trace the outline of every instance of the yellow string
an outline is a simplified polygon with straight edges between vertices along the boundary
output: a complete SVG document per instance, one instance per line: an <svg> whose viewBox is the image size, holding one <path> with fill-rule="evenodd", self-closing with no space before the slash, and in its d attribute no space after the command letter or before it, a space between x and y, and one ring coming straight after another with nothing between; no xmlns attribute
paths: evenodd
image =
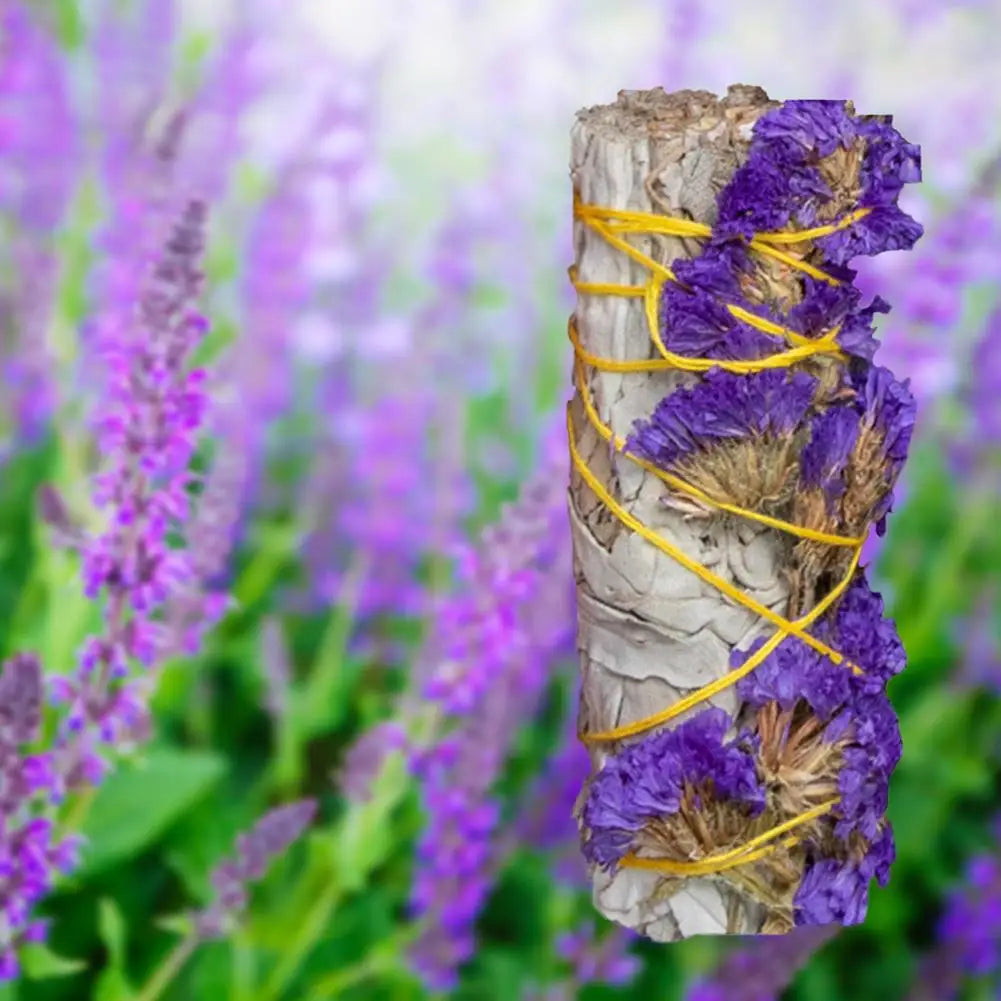
<svg viewBox="0 0 1001 1001"><path fill-rule="evenodd" d="M733 600L774 624L780 630L776 635L781 640L787 635L793 635L836 664L844 662L844 656L806 632L805 628L849 586L861 552L861 546L857 546L850 570L839 583L812 611L796 622L791 622L745 593L689 556L671 542L650 529L617 502L585 463L573 439L573 425L568 406L568 429L571 460L575 468L595 494L618 520L690 571ZM586 741L615 740L649 729L656 724L649 721L662 716L659 714L604 734L587 734L582 736ZM736 681L749 671L746 664L688 697L699 696L695 704ZM857 675L863 672L856 665L848 664ZM632 729L639 724L644 724L638 729Z"/></svg>
<svg viewBox="0 0 1001 1001"><path fill-rule="evenodd" d="M792 634L837 664L843 663L858 675L862 669L805 631L849 586L860 561L863 539L819 532L734 505L714 501L700 489L624 450L625 442L601 421L590 397L583 366L620 373L669 370L708 371L714 367L741 374L788 366L795 362L821 353L845 359L837 345L838 325L814 340L732 304L724 304L732 316L767 334L785 339L793 347L763 359L744 361L687 358L668 351L661 336L658 312L664 281L678 281L672 270L641 252L617 234L658 234L698 237L709 237L713 231L705 224L648 213L582 205L575 193L573 214L612 245L648 269L651 276L644 286L580 282L574 266L568 272L577 293L643 297L647 328L661 358L623 361L595 356L582 346L573 315L568 324L568 333L575 352L574 380L589 420L595 431L618 451L672 487L714 507L805 538L854 549L850 566L841 581L809 612L793 622L764 606L684 553L681 549L651 530L619 504L588 467L577 447L571 409L567 408L568 441L573 466L602 503L623 524L734 601L776 625L776 632L738 667L655 714L606 731L578 734L587 743L615 742L662 725L738 682L763 662L787 636ZM756 860L779 847L778 837L830 811L840 800L833 799L776 826L735 849L697 860L679 861L625 855L621 865L689 876L712 874ZM862 207L834 223L796 232L758 233L747 246L819 280L838 285L838 279L772 246L796 244L841 230L872 211ZM797 835L782 839L783 847L798 843Z"/></svg>
<svg viewBox="0 0 1001 1001"><path fill-rule="evenodd" d="M575 367L575 383L584 405L585 411L593 428L604 440L610 442L614 448L646 471L680 492L686 493L705 504L799 537L836 546L862 546L864 538L838 535L808 528L767 515L714 499L700 489L671 473L658 467L636 455L625 452L625 439L613 434L611 428L602 421L595 408L580 366L578 363Z"/></svg>

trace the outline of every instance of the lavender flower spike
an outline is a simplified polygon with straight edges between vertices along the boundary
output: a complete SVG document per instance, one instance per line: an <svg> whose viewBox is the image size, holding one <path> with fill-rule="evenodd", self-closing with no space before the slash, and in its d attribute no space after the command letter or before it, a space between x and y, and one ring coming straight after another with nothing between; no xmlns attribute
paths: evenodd
<svg viewBox="0 0 1001 1001"><path fill-rule="evenodd" d="M246 833L237 838L235 856L220 863L212 874L211 882L216 894L213 902L195 917L196 934L200 940L220 939L227 935L245 909L248 901L247 884L262 877L273 860L284 854L294 842L300 838L315 816L316 804L314 800L304 800L272 810L266 814Z"/></svg>
<svg viewBox="0 0 1001 1001"><path fill-rule="evenodd" d="M19 971L17 952L21 945L45 938L45 923L31 919L31 910L35 903L51 889L57 875L74 868L79 839L75 837L57 839L53 822L44 814L46 805L40 787L52 768L43 756L23 756L20 748L38 739L41 720L42 683L41 666L35 654L15 654L4 663L0 677L0 911L5 916L0 928L0 980L16 978Z"/></svg>

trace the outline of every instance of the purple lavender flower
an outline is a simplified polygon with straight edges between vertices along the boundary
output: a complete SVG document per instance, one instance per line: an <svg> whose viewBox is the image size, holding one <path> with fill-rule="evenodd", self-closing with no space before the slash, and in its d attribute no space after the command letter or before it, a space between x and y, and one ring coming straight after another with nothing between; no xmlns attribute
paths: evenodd
<svg viewBox="0 0 1001 1001"><path fill-rule="evenodd" d="M109 378L96 421L105 467L96 479L95 503L110 514L110 525L86 545L83 556L85 591L93 600L106 593L106 635L89 639L84 647L76 677L56 680L58 699L70 703L63 740L64 767L79 781L101 773L106 765L98 743L125 745L142 739L150 726L143 699L144 683L128 681L130 658L151 667L165 646L164 630L156 615L169 598L195 578L191 552L170 544L170 533L189 517L190 466L205 405L202 372L187 370L188 356L207 330L205 321L193 308L202 281L197 262L202 250L205 209L200 203L190 203L179 220L161 258L149 274L138 314L138 325L121 328L101 342Z"/></svg>
<svg viewBox="0 0 1001 1001"><path fill-rule="evenodd" d="M201 373L187 370L190 354L206 328L193 306L202 279L196 263L203 247L204 207L192 202L179 219L163 253L150 270L135 318L128 325L106 326L100 344L107 367L107 383L95 421L105 467L96 479L95 502L110 515L105 530L82 542L84 589L93 600L105 596L103 633L85 640L75 676L49 678L52 699L67 706L54 747L24 761L25 792L45 796L50 806L68 793L99 783L114 757L147 737L150 725L148 706L150 678L131 674L131 661L150 668L165 649L161 613L176 589L191 579L191 556L176 542L188 514L188 466L194 451L204 403ZM40 844L33 857L46 858L40 846L52 835L45 802L34 803L35 815L22 830ZM27 922L27 906L47 890L51 881L41 869L15 911ZM75 867L76 840L65 840L53 848L53 863L64 872ZM10 953L4 967L13 967Z"/></svg>
<svg viewBox="0 0 1001 1001"><path fill-rule="evenodd" d="M629 983L637 973L640 966L639 958L628 953L628 946L639 938L635 933L616 925L598 939L592 927L586 926L560 935L556 945L557 953L572 966L570 980L573 985L583 985L591 983L605 983L616 986L623 986Z"/></svg>
<svg viewBox="0 0 1001 1001"><path fill-rule="evenodd" d="M765 791L757 777L754 757L734 742L724 743L724 736L732 721L723 709L712 708L703 711L676 727L635 742L610 759L592 780L582 812L582 822L585 830L584 853L588 860L603 867L615 866L630 849L636 834L651 820L678 812L685 789L711 780L714 797L720 801L733 801L749 807L753 816L765 807Z"/></svg>
<svg viewBox="0 0 1001 1001"><path fill-rule="evenodd" d="M965 405L964 424L950 443L949 460L956 473L965 480L972 479L989 491L1001 481L996 469L1001 451L1001 364L1001 305L990 312L973 348L968 369L968 376L961 391L961 399Z"/></svg>
<svg viewBox="0 0 1001 1001"><path fill-rule="evenodd" d="M80 840L77 836L57 837L53 820L49 816L49 777L53 770L50 754L25 755L22 749L38 740L41 722L42 682L41 665L34 654L16 654L5 662L0 673L0 912L3 916L0 938L0 979L14 979L18 974L17 952L21 944L44 939L45 923L32 919L31 912L36 902L51 889L57 877L75 867Z"/></svg>
<svg viewBox="0 0 1001 1001"><path fill-rule="evenodd" d="M283 855L295 841L299 839L312 821L316 811L316 803L312 800L304 800L271 810L258 820L252 828L237 839L235 856L220 863L213 872L211 880L215 895L213 902L195 916L196 935L201 940L220 939L227 936L246 907L248 900L248 883L261 879L274 859Z"/></svg>
<svg viewBox="0 0 1001 1001"><path fill-rule="evenodd" d="M638 421L626 444L628 449L665 468L686 455L711 446L714 442L751 436L790 434L803 420L812 402L817 380L802 372L788 373L772 370L743 376L713 368L695 387L676 390L663 400L647 422Z"/></svg>
<svg viewBox="0 0 1001 1001"><path fill-rule="evenodd" d="M801 967L830 939L840 930L837 924L831 924L825 927L807 926L792 929L782 936L750 937L746 943L727 953L709 976L696 980L685 993L685 1001L776 1001Z"/></svg>
<svg viewBox="0 0 1001 1001"><path fill-rule="evenodd" d="M939 924L939 936L942 941L950 943L957 954L955 958L958 966L967 970L971 976L980 976L1001 969L1001 863L997 857L981 854L973 857L967 864L965 885L962 892L955 894L949 902Z"/></svg>
<svg viewBox="0 0 1001 1001"><path fill-rule="evenodd" d="M5 226L0 285L0 385L4 402L0 410L0 462L7 445L4 439L9 435L11 442L32 441L40 434L54 406L53 359L49 356L45 332L58 278L55 232L63 219L76 182L81 159L79 127L70 94L67 65L54 38L37 22L34 13L21 2L4 3L0 18L0 217Z"/></svg>
<svg viewBox="0 0 1001 1001"><path fill-rule="evenodd" d="M413 761L429 819L418 846L418 868L411 906L426 928L414 951L414 962L428 984L443 989L455 981L456 970L474 952L474 921L486 899L500 858L496 834L499 806L492 796L493 785L502 768L520 726L535 713L555 659L568 654L572 643L570 544L564 511L565 439L561 434L550 441L541 468L499 522L484 533L480 546L467 548L461 559L462 584L438 605L433 620L434 630L418 672L425 709L435 707L441 719L431 746L417 749Z"/></svg>

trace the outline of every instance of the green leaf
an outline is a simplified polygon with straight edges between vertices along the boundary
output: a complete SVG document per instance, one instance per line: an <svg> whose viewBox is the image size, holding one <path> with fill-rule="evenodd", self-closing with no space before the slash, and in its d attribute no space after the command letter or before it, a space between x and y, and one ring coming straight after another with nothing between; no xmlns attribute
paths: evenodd
<svg viewBox="0 0 1001 1001"><path fill-rule="evenodd" d="M122 968L125 962L126 942L127 935L125 921L115 901L110 898L102 898L99 904L99 914L98 919L99 935L108 952L111 965L117 968Z"/></svg>
<svg viewBox="0 0 1001 1001"><path fill-rule="evenodd" d="M336 840L337 864L341 884L346 891L362 890L368 875L386 859L392 847L390 817L408 788L409 776L403 754L395 753L388 756L379 775L373 784L371 799L364 803L352 805L341 822Z"/></svg>
<svg viewBox="0 0 1001 1001"><path fill-rule="evenodd" d="M38 980L65 976L79 972L87 968L87 962L79 960L69 959L59 956L44 944L30 944L22 949L20 959L25 976L32 980Z"/></svg>
<svg viewBox="0 0 1001 1001"><path fill-rule="evenodd" d="M191 916L186 913L178 913L180 914L166 915L155 919L154 923L158 928L176 935L182 938L191 933L193 925Z"/></svg>
<svg viewBox="0 0 1001 1001"><path fill-rule="evenodd" d="M176 820L206 794L225 772L226 764L222 757L207 751L152 750L143 762L121 769L110 777L97 795L82 832L89 841L81 874L91 875L122 859L134 856L151 843Z"/></svg>
<svg viewBox="0 0 1001 1001"><path fill-rule="evenodd" d="M131 1001L135 996L135 991L122 970L114 967L110 967L102 971L95 984L94 991L92 995L93 1001Z"/></svg>

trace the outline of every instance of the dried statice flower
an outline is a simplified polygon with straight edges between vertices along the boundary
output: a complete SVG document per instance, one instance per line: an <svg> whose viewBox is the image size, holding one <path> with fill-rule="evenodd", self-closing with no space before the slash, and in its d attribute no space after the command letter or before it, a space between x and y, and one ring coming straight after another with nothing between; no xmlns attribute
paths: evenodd
<svg viewBox="0 0 1001 1001"><path fill-rule="evenodd" d="M844 474L857 441L859 429L860 417L853 408L838 406L822 412L814 417L811 423L810 439L801 454L801 477L806 486L822 489L830 506L843 495L846 488Z"/></svg>
<svg viewBox="0 0 1001 1001"><path fill-rule="evenodd" d="M212 903L194 916L195 935L202 941L224 938L232 931L247 906L248 898L248 884L261 878L275 859L282 856L300 838L311 823L316 813L316 803L312 800L304 800L271 810L258 820L252 828L237 838L235 856L219 864L212 873L211 882L215 894Z"/></svg>
<svg viewBox="0 0 1001 1001"><path fill-rule="evenodd" d="M724 736L732 721L723 709L713 708L704 710L676 727L635 742L610 759L591 781L580 815L584 837L582 848L588 860L603 867L615 867L636 844L637 836L653 822L678 813L686 792L709 785L704 798L744 808L750 817L759 814L765 806L765 791L758 779L753 755L735 742L724 742Z"/></svg>
<svg viewBox="0 0 1001 1001"><path fill-rule="evenodd" d="M892 624L881 619L882 603L859 576L835 615L817 631L867 672L860 677L818 655L795 638L786 639L754 672L738 682L738 693L752 709L775 705L789 713L804 704L824 726L821 739L836 746L837 755L828 759L839 797L826 840L818 838L808 849L804 874L793 901L796 924L857 923L864 918L872 875L885 886L894 852L892 834L885 818L889 779L902 751L897 719L883 689L887 678L903 667L903 650ZM735 654L734 663L742 662L746 653Z"/></svg>
<svg viewBox="0 0 1001 1001"><path fill-rule="evenodd" d="M895 856L895 848L891 831L886 827L871 842L860 860L851 859L844 861L820 857L808 857L803 877L793 902L796 924L801 926L838 924L851 925L863 922L867 911L869 885L874 875L881 886L887 886L890 866Z"/></svg>
<svg viewBox="0 0 1001 1001"><path fill-rule="evenodd" d="M902 185L920 179L918 151L885 122L855 115L847 101L790 101L768 111L755 122L747 158L718 197L718 215L710 242L697 258L674 262L680 284L666 283L662 294L661 315L665 341L671 349L688 356L727 359L755 359L779 352L784 344L733 316L723 303L737 304L766 319L785 324L805 336L816 336L838 323L838 345L849 354L870 362L875 350L872 321L876 312L887 312L888 304L879 297L861 308L859 290L850 284L856 273L845 266L854 256L910 247L921 234L921 227L895 205ZM742 242L760 231L817 226L859 206L871 208L870 213L847 228L819 240L805 256L843 284L835 286L809 276L792 280L773 263L753 260Z"/></svg>
<svg viewBox="0 0 1001 1001"><path fill-rule="evenodd" d="M871 590L862 573L857 573L838 605L820 620L814 630L815 635L834 647L851 663L862 669L863 675L853 677L844 664L836 664L796 637L788 637L751 673L737 682L738 695L757 707L769 701L777 701L785 708L791 708L797 698L804 698L818 716L827 721L848 698L852 685L864 692L882 692L887 682L905 667L906 655L893 621L883 617L884 604L880 594ZM735 650L731 656L731 667L738 667L764 643L759 638L745 650Z"/></svg>
<svg viewBox="0 0 1001 1001"><path fill-rule="evenodd" d="M766 371L747 376L741 376L720 370L712 370L695 387L676 391L662 401L648 421L638 422L626 447L666 469L691 452L709 448L718 441L771 434L777 436L791 433L803 419L812 401L817 381L803 373L788 374L780 371Z"/></svg>

